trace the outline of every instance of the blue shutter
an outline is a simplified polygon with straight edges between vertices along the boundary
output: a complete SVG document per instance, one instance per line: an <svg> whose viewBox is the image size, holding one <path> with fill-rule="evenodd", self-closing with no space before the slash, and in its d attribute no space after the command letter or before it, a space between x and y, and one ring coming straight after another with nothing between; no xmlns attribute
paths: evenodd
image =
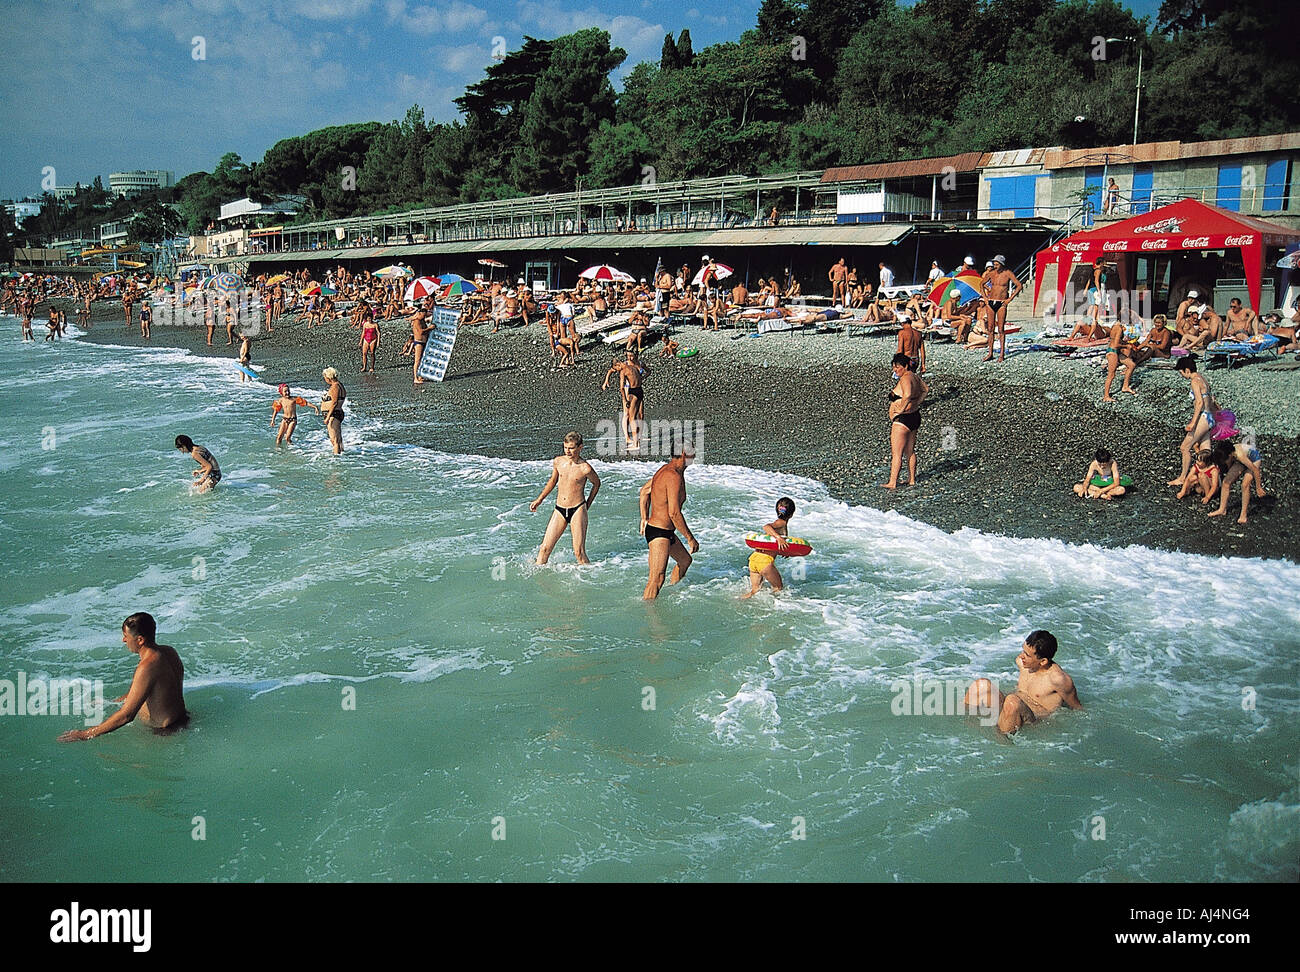
<svg viewBox="0 0 1300 972"><path fill-rule="evenodd" d="M1138 165L1134 170L1131 198L1131 215L1137 215L1144 214L1150 211L1153 187L1153 170L1151 165Z"/></svg>
<svg viewBox="0 0 1300 972"><path fill-rule="evenodd" d="M1241 201L1242 167L1238 165L1228 166L1220 165L1218 171L1216 205L1222 208L1239 212Z"/></svg>
<svg viewBox="0 0 1300 972"><path fill-rule="evenodd" d="M1266 169L1265 180L1263 210L1268 211L1281 211L1287 208L1289 189L1290 164L1289 160L1283 159L1269 163Z"/></svg>

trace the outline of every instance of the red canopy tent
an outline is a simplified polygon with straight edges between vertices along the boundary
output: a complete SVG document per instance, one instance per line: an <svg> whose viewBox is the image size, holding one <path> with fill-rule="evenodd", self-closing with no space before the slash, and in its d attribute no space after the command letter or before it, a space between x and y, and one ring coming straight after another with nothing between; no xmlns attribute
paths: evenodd
<svg viewBox="0 0 1300 972"><path fill-rule="evenodd" d="M1259 314L1264 246L1282 246L1300 239L1300 231L1190 199L1186 199L1115 223L1074 234L1035 254L1035 306L1046 270L1051 263L1057 264L1057 304L1059 308L1074 264L1094 262L1096 258L1111 253L1155 254L1191 250L1240 249L1252 308ZM1121 264L1121 283L1126 286L1127 268Z"/></svg>

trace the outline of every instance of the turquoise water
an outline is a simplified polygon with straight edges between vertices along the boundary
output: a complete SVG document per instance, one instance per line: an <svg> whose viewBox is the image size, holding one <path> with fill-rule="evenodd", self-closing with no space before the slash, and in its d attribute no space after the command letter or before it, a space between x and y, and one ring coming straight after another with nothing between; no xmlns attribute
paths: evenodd
<svg viewBox="0 0 1300 972"><path fill-rule="evenodd" d="M703 548L685 584L644 605L645 553L636 531L636 491L653 467L643 463L600 464L604 485L593 512L589 568L576 569L566 537L548 569L530 565L546 521L526 508L546 479L551 443L531 463L442 453L374 441L382 425L358 402L345 425L348 454L329 457L319 420L304 414L296 448L277 451L267 427L271 390L238 383L230 364L178 352L64 344L13 345L0 360L0 676L103 678L109 699L125 692L134 662L119 641L123 617L147 609L185 661L192 729L165 739L134 725L87 744L53 742L78 717L0 715L0 876L7 880L688 880L1073 881L1296 880L1300 837L1297 730L1300 707L1300 567L1275 561L1207 559L1135 547L1120 551L934 529L915 521L833 501L815 481L702 462L690 469L688 514ZM1085 705L1005 741L971 717L893 714L897 682L996 675L1009 687L1020 642L1033 627L1052 629ZM801 504L794 525L816 548L788 597L744 600L744 531L763 523L782 492ZM226 477L211 495L189 493L191 462L170 445L180 432L213 449Z"/></svg>

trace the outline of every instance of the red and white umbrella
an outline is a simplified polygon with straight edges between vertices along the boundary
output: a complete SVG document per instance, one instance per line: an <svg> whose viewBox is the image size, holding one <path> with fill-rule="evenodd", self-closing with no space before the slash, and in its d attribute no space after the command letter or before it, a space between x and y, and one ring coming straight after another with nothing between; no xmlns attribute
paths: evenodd
<svg viewBox="0 0 1300 972"><path fill-rule="evenodd" d="M722 263L714 262L716 279L720 280L730 276L734 273L733 268ZM708 265L704 264L692 280L692 285L700 285L703 281L703 275Z"/></svg>
<svg viewBox="0 0 1300 972"><path fill-rule="evenodd" d="M588 268L580 273L579 277L591 280L602 281L635 282L634 277L614 267L607 265L597 265Z"/></svg>
<svg viewBox="0 0 1300 972"><path fill-rule="evenodd" d="M417 278L408 285L404 293L404 300L408 303L414 303L438 292L441 286L440 278L424 276Z"/></svg>

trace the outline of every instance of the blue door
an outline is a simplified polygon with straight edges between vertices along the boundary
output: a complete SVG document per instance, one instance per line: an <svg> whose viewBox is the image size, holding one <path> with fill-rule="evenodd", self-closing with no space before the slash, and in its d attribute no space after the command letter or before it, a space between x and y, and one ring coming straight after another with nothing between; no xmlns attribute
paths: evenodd
<svg viewBox="0 0 1300 972"><path fill-rule="evenodd" d="M1238 165L1225 166L1221 165L1218 170L1218 178L1216 198L1216 205L1222 208L1239 212L1241 201L1242 167Z"/></svg>
<svg viewBox="0 0 1300 972"><path fill-rule="evenodd" d="M1153 170L1151 165L1137 165L1134 170L1131 198L1130 215L1137 215L1144 214L1150 211L1153 186Z"/></svg>
<svg viewBox="0 0 1300 972"><path fill-rule="evenodd" d="M1103 167L1092 166L1085 169L1085 188L1088 192L1085 198L1086 202L1091 203L1090 211L1084 213L1083 220L1083 225L1090 226L1094 224L1094 214L1100 212L1102 207L1102 181Z"/></svg>
<svg viewBox="0 0 1300 972"><path fill-rule="evenodd" d="M1037 175L1026 175L989 178L989 210L1005 212L1011 210L1014 218L1032 218L1035 214Z"/></svg>

